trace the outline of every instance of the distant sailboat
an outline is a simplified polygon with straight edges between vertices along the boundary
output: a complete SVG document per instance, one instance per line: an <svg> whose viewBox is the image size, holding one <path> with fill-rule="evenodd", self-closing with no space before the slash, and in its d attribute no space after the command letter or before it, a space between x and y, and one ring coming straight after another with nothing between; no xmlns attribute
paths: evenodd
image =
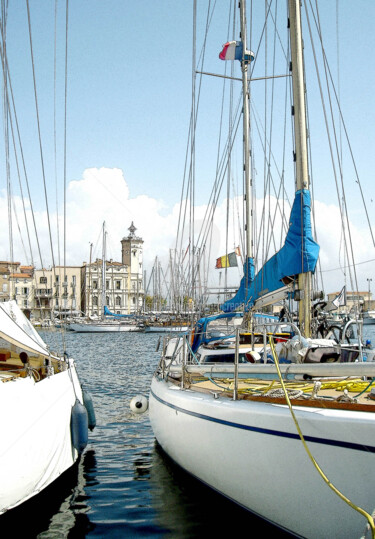
<svg viewBox="0 0 375 539"><path fill-rule="evenodd" d="M115 314L110 311L109 310L106 304L106 238L105 221L102 228L103 243L101 278L101 315L99 321L89 319L82 321L71 322L68 326L68 330L80 333L95 333L118 332L137 332L142 331L143 327L137 323L134 315Z"/></svg>

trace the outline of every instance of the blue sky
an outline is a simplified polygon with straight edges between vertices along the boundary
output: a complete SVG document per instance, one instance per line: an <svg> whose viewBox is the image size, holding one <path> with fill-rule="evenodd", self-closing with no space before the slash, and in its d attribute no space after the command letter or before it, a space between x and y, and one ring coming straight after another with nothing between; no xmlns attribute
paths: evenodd
<svg viewBox="0 0 375 539"><path fill-rule="evenodd" d="M162 198L169 206L179 199L186 146L191 99L192 2L173 1L78 0L69 3L69 60L68 71L67 178L78 179L87 167L117 167L122 169L134 195L146 193L153 197ZM341 84L345 116L358 141L354 149L361 150L362 142L358 127L369 131L375 119L371 100L374 83L373 57L374 43L372 23L375 12L375 4L370 0L356 1L356 11L349 0L340 0L339 5L341 40ZM53 56L55 2L51 0L31 0L30 5L37 84L47 163L50 159L48 136L53 134ZM9 61L22 126L34 125L35 108L32 95L27 23L26 3L19 0L9 6L7 40ZM212 23L213 32L209 44L212 54L206 67L208 71L223 72L222 63L218 61L217 52L227 38L227 17L229 2L221 0L217 5ZM58 106L63 112L65 7L63 1L58 1ZM335 0L329 0L321 4L322 23L332 32L336 6ZM335 41L333 35L328 41L330 47L327 51L335 61ZM201 28L207 1L199 3ZM62 145L62 117L60 113L58 131ZM169 186L161 190L161 184Z"/></svg>
<svg viewBox="0 0 375 539"><path fill-rule="evenodd" d="M193 1L74 0L69 2L67 149L66 177L73 233L68 260L77 265L87 258L89 242L94 242L105 219L114 236L114 258L119 258L116 247L133 219L140 233L148 242L150 264L158 252L168 253L173 244L176 205L180 199L185 160L191 102L192 28ZM354 3L349 0L327 0L320 3L322 25L327 39L327 55L333 64L336 59L336 8L338 4L340 37L340 91L343 111L358 169L371 213L374 201L375 133L374 91L375 75L373 54L375 42L373 27L375 4L372 0L360 0ZM44 198L32 82L26 2L18 0L9 4L7 26L7 51L17 111L33 199L34 208L43 212ZM54 205L55 191L53 138L54 60L54 24L55 2L51 0L29 0L45 171L50 202ZM203 81L199 139L197 137L197 204L203 205L208 201L216 163L218 105L221 98L221 83L216 79L206 77ZM59 200L62 201L63 151L65 2L58 0L57 34L57 124ZM213 30L207 45L205 71L224 73L224 65L217 56L228 37L228 16L230 1L218 0L211 24ZM335 204L334 191L325 182L330 169L323 134L313 177L323 179L324 188L316 195L322 203ZM201 43L208 1L198 0L198 37ZM259 33L258 17L264 9L258 1L254 21L254 34ZM310 127L319 143L317 115L313 112ZM364 210L354 205L353 219L362 220ZM349 193L354 203L355 176L349 178ZM234 163L234 172L240 176L241 164L237 159ZM308 104L314 112L316 95ZM97 179L91 184L88 177ZM0 189L5 189L4 179Z"/></svg>
<svg viewBox="0 0 375 539"><path fill-rule="evenodd" d="M161 195L160 184L168 182L169 188L163 191L163 196L170 205L179 197L180 188L179 183L183 162L190 105L191 27L191 3L108 0L104 2L96 0L69 2L68 136L68 179L80 178L84 170L91 167L118 167L123 170L132 186L133 195L146 193L157 198ZM53 135L53 86L54 0L30 0L30 6L39 99L44 132ZM24 2L17 2L17 7L10 5L8 25L8 49L9 61L20 106L20 115L26 127L35 110L30 87L21 82L31 80L28 46L27 15ZM62 121L64 82L64 3L59 0L58 55L58 74L60 115L59 134L62 143ZM46 155L49 147L46 135ZM29 95L25 102L26 87Z"/></svg>

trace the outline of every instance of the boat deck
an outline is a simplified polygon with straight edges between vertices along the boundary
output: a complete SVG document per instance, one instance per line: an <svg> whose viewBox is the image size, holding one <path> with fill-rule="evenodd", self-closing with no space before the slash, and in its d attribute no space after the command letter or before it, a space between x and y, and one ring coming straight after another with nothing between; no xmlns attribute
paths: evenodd
<svg viewBox="0 0 375 539"><path fill-rule="evenodd" d="M305 381L284 381L290 402L293 406L316 407L353 410L370 412L375 413L375 394L371 390L375 385L375 380L371 379L364 380L356 377L324 378ZM240 379L238 383L238 400L250 400L260 402L271 402L277 404L287 405L284 391L279 381L275 380L264 380L257 378ZM213 394L224 397L233 398L234 388L233 378L202 379L202 377L189 375L184 387L195 391ZM174 383L181 384L179 380L173 379Z"/></svg>
<svg viewBox="0 0 375 539"><path fill-rule="evenodd" d="M28 376L32 373L36 381L39 381L47 376L47 367L45 364L44 358L40 356L28 356L26 369L24 364L21 360L19 354L12 351L0 349L0 382L6 382L20 377L24 377ZM57 372L61 367L61 362L51 358L50 363Z"/></svg>

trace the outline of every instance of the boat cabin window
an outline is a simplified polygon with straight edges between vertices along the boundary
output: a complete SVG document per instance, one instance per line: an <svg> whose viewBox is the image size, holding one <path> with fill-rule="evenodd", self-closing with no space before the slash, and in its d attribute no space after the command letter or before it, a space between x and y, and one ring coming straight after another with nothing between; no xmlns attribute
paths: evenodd
<svg viewBox="0 0 375 539"><path fill-rule="evenodd" d="M230 354L219 354L205 355L201 360L202 363L234 363L234 357L235 357L233 353L228 353ZM244 353L240 353L239 356L239 363L248 363L248 359L247 361L246 356Z"/></svg>

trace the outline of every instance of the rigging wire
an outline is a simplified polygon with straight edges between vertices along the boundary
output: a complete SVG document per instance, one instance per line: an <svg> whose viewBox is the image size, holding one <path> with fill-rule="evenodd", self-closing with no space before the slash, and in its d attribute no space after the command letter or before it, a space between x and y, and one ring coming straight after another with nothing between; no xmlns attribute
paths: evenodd
<svg viewBox="0 0 375 539"><path fill-rule="evenodd" d="M226 219L225 251L225 256L228 256L229 226L229 217L230 201L231 173L232 155L230 151L227 156L227 174ZM234 82L232 78L230 82L228 116L228 140L232 141L233 117L233 98ZM228 267L226 266L224 270L224 290L227 290L228 284ZM232 36L235 37L236 19L236 12L234 9L232 27ZM234 73L234 62L231 62L231 76L233 79ZM223 107L224 103L222 100L222 114L223 112ZM225 87L225 78L224 80L223 91ZM232 2L229 6L231 11ZM223 299L227 299L225 295ZM232 17L229 17L229 22Z"/></svg>
<svg viewBox="0 0 375 539"><path fill-rule="evenodd" d="M63 157L64 163L63 168L64 166L64 178L63 182L64 196L64 220L63 224L64 228L63 248L64 282L66 278L66 225L67 221L66 214L66 195L67 173L66 169L67 165L67 106L68 84L68 49L69 5L69 0L66 0L65 34L65 71L64 106L64 153ZM62 332L64 351L66 349L65 332Z"/></svg>
<svg viewBox="0 0 375 539"><path fill-rule="evenodd" d="M57 105L56 101L57 89L57 14L58 0L55 0L55 10L54 33L54 155L55 177L56 204L56 216L57 238L58 260L58 264L61 265L60 246L59 214L58 182L57 165L57 122L56 117Z"/></svg>
<svg viewBox="0 0 375 539"><path fill-rule="evenodd" d="M24 156L17 114L15 104L11 78L5 51L5 37L2 25L0 25L2 45L0 43L0 49L2 60L3 69L5 69L7 74L6 81L9 89L8 96L10 94L12 102L12 107L20 152L25 180L32 219L37 243L39 257L42 261L41 254L41 252L35 219L35 215L32 200ZM27 234L30 253L30 262L33 267L34 265L34 260L31 243L29 226L28 221L25 204L25 199L22 186L21 178L19 170L16 145L12 117L10 113L10 126L11 126L14 151L19 180L25 223ZM41 265L43 266L42 262L41 260Z"/></svg>
<svg viewBox="0 0 375 539"><path fill-rule="evenodd" d="M332 87L337 105L342 127L343 127L349 151L352 161L355 173L356 178L356 182L359 188L368 224L373 242L375 247L375 241L372 230L371 224L369 218L367 207L364 196L359 176L354 157L348 134L340 105L339 98L337 94L333 79L327 59L323 45L322 46L322 53L325 60L328 73L331 81ZM322 44L322 37L319 32L319 37Z"/></svg>
<svg viewBox="0 0 375 539"><path fill-rule="evenodd" d="M26 0L28 20L29 38L32 67L34 90L34 95L36 112L38 132L39 146L41 162L43 182L48 226L50 244L52 261L52 265L55 266L53 246L51 230L49 211L47 192L45 172L43 152L42 146L38 102L36 82L35 69L32 38L31 23L29 0ZM41 267L44 267L43 262Z"/></svg>
<svg viewBox="0 0 375 539"><path fill-rule="evenodd" d="M3 97L2 101L3 105L3 123L5 147L6 180L7 186L8 219L9 246L10 248L10 259L13 264L14 260L13 251L13 238L12 215L12 204L11 206L12 194L10 176L9 147L9 107L7 95L7 91L8 91L6 82L7 76L6 70L4 64L4 59L6 52L6 42L4 38L3 45L4 57L2 57L3 71ZM2 2L2 32L4 37L6 36L6 28L7 14L6 10L7 6Z"/></svg>
<svg viewBox="0 0 375 539"><path fill-rule="evenodd" d="M340 198L340 192L336 169L335 165L333 147L328 124L328 117L323 95L321 80L319 73L315 48L312 36L312 32L307 7L305 6L306 19L308 24L310 38L318 81L326 127L330 153L331 153L331 158L339 206L342 222L343 231L345 226L345 220L348 226L349 241L353 263L354 261L354 257L353 248L349 226L349 220L347 210L346 201L343 207ZM327 74L327 60L324 51L319 21L319 17L318 12L315 16L310 2L311 8L319 36L323 54L325 71ZM328 77L326 77L327 85L327 92L329 96L329 102L331 114L331 119L333 114L332 107L332 102L330 98L330 91L328 85ZM356 272L354 272L355 284L352 281L352 288L358 290L358 286ZM345 247L348 259L349 259L348 247L345 241ZM339 164L339 168L341 171L340 164ZM341 186L343 190L343 184Z"/></svg>
<svg viewBox="0 0 375 539"><path fill-rule="evenodd" d="M339 169L342 194L343 201L342 206L344 209L345 220L343 225L347 227L347 233L349 238L349 242L352 259L354 262L354 254L352 238L349 221L349 216L348 209L343 181L344 181L343 175L342 162L340 158L340 152L338 146L337 136L335 124L333 117L333 110L331 97L331 93L328 86L327 67L327 63L328 63L326 55L324 53L324 64L326 75L328 97L329 97L330 110L334 136L335 146ZM321 30L319 14L318 7L316 3L317 13L316 12L319 31L319 36L321 36ZM358 290L359 289L358 285L357 274L354 270L355 289ZM345 233L345 227L343 231Z"/></svg>

